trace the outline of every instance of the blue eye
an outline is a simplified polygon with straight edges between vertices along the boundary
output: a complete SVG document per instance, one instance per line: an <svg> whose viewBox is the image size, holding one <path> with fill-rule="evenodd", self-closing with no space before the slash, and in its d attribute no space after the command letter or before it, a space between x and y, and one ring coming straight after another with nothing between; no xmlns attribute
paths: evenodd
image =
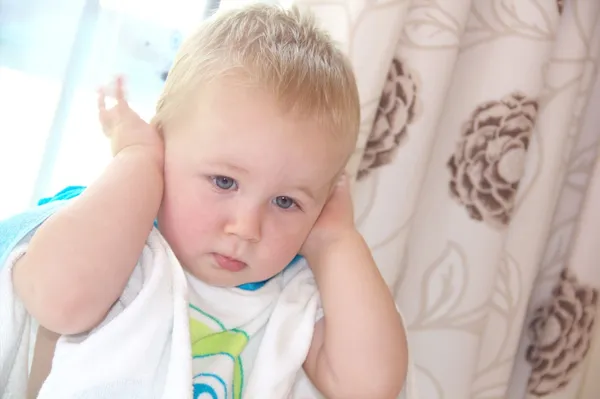
<svg viewBox="0 0 600 399"><path fill-rule="evenodd" d="M223 190L230 190L236 186L237 184L235 180L229 177L223 176L213 176L211 178L214 185Z"/></svg>
<svg viewBox="0 0 600 399"><path fill-rule="evenodd" d="M274 199L275 204L279 207L283 209L288 209L292 207L296 204L294 200L288 197L284 196L279 196Z"/></svg>

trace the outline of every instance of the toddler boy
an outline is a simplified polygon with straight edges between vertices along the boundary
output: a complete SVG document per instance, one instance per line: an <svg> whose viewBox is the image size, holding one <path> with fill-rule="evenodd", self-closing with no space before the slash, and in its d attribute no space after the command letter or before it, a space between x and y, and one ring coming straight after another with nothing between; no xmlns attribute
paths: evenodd
<svg viewBox="0 0 600 399"><path fill-rule="evenodd" d="M320 293L323 315L317 322L303 369L314 385L328 398L396 398L402 387L406 370L407 352L404 329L392 297L373 260L368 247L354 225L351 200L344 167L356 144L359 122L359 98L350 63L312 19L297 10L264 5L255 5L216 14L183 44L166 81L151 124L146 123L128 107L120 79L115 83L115 107L105 108L105 91L101 91L98 104L102 128L111 141L114 158L101 176L80 195L42 224L32 237L25 254L13 267L13 280L16 291L30 313L46 331L59 335L82 334L100 325L126 289L154 222L185 270L190 284L190 307L194 307L194 291L205 285L258 293L300 253L311 268ZM224 304L233 308L246 306L242 302Z"/></svg>

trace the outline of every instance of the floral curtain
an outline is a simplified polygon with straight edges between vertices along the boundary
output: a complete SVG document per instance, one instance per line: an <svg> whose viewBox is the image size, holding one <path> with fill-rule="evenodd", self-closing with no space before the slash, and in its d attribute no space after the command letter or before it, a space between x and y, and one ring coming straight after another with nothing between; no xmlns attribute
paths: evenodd
<svg viewBox="0 0 600 399"><path fill-rule="evenodd" d="M420 398L432 399L551 398L600 398L600 329L595 327L600 281L600 245L596 243L600 227L600 167L596 161L600 136L600 82L598 70L600 51L600 0L295 0L296 4L313 10L351 58L357 73L363 113L360 140L349 167L356 178L354 189L357 221L406 319Z"/></svg>

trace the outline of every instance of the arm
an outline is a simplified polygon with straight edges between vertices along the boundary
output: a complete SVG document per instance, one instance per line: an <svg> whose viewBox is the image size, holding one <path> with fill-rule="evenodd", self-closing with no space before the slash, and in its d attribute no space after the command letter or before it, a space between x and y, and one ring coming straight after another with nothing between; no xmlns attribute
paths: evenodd
<svg viewBox="0 0 600 399"><path fill-rule="evenodd" d="M404 327L391 294L377 268L366 243L355 227L348 178L343 176L332 189L332 193L302 248L302 252L311 268L321 295L324 317L316 324L313 339L304 366L306 373L316 387L329 398L350 399L354 398L395 399L402 389L407 369L407 349Z"/></svg>
<svg viewBox="0 0 600 399"><path fill-rule="evenodd" d="M105 117L118 118L109 128L115 157L98 180L70 204L48 219L35 233L24 256L16 264L13 271L13 280L16 292L29 312L43 326L49 330L61 334L75 334L89 330L102 321L111 306L120 296L137 262L151 228L162 198L163 182L163 157L157 134L128 108L120 93L118 106L109 111L101 109L101 119L106 130ZM115 113L107 116L102 111Z"/></svg>
<svg viewBox="0 0 600 399"><path fill-rule="evenodd" d="M102 320L106 313L122 292L142 250L158 209L162 193L162 177L159 162L144 151L131 149L118 154L100 178L70 204L47 220L35 233L25 254L14 267L13 275L15 290L32 316L47 329L62 334L73 334L89 330Z"/></svg>
<svg viewBox="0 0 600 399"><path fill-rule="evenodd" d="M325 316L317 323L312 343L305 364L305 371L317 388L329 398L362 398L395 399L402 389L407 367L407 349L404 328L392 297L371 256L369 249L360 234L356 232L345 237L322 253L307 259L313 270L320 291Z"/></svg>

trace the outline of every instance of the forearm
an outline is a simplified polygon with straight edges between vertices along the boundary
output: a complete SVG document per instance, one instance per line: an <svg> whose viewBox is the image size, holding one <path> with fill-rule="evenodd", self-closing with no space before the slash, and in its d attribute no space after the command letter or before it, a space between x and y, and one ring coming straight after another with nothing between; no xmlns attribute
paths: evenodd
<svg viewBox="0 0 600 399"><path fill-rule="evenodd" d="M334 379L339 383L338 392L345 386L351 391L344 394L348 397L394 397L401 388L406 370L407 352L404 328L391 294L376 266L367 245L362 237L356 232L313 259L308 259L314 272L321 295L325 318L322 347L316 361L324 363L322 368L329 368Z"/></svg>
<svg viewBox="0 0 600 399"><path fill-rule="evenodd" d="M160 205L163 187L162 160L146 149L133 147L118 154L98 180L70 204L47 220L35 233L25 255L15 266L13 276L16 291L31 314L48 329L63 334L78 333L94 327L103 317L122 292L142 250Z"/></svg>

